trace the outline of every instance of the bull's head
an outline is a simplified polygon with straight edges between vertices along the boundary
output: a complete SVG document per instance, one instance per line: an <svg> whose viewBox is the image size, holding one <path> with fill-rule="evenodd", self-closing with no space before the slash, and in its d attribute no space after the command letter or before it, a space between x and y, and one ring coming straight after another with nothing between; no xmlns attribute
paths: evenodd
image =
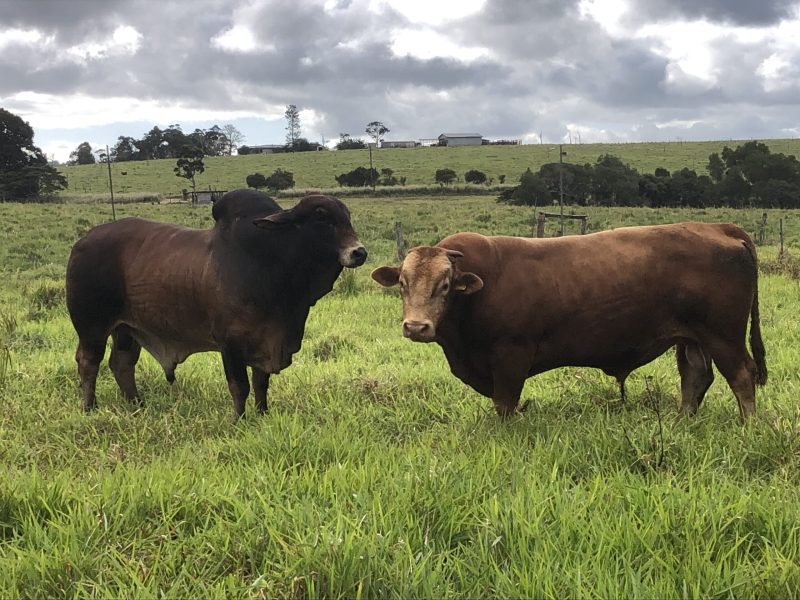
<svg viewBox="0 0 800 600"><path fill-rule="evenodd" d="M372 278L381 285L389 287L399 284L403 303L403 335L415 341L430 342L436 338L436 330L454 297L458 295L468 295L479 291L483 286L483 280L474 273L460 271L458 263L463 254L461 252L438 247L421 246L411 249L399 267L389 266L380 267L372 272Z"/></svg>
<svg viewBox="0 0 800 600"><path fill-rule="evenodd" d="M283 228L294 227L307 229L315 242L324 246L326 250L337 254L339 262L343 267L355 268L363 264L367 257L367 251L358 239L351 223L349 209L335 197L318 194L304 196L292 209L280 211L254 221L255 225L262 228Z"/></svg>

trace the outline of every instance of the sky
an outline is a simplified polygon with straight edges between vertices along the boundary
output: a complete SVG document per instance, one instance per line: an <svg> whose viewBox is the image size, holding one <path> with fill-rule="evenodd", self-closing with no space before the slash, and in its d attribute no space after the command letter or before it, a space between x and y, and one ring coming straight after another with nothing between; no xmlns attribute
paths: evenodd
<svg viewBox="0 0 800 600"><path fill-rule="evenodd" d="M232 123L244 134L246 145L277 144L285 142L285 107L294 103L300 110L302 135L311 141L335 142L341 133L363 138L367 122L381 120L389 129L386 140L433 138L444 132L476 132L490 139L522 139L524 143L570 143L787 138L800 136L800 0L191 0L0 0L0 106L22 117L34 127L36 145L61 162L83 141L96 148L112 145L120 135L140 137L156 125L180 124L185 131Z"/></svg>

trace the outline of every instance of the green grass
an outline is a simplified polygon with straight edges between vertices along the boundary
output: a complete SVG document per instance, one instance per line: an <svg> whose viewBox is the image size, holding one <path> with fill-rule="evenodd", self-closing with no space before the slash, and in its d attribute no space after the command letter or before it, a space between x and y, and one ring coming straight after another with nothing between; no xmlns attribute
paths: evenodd
<svg viewBox="0 0 800 600"><path fill-rule="evenodd" d="M462 180L465 172L471 169L482 170L497 185L500 175L505 175L507 184L515 183L528 167L535 171L543 164L558 161L558 147L552 144L536 145L519 146L492 146L449 148L383 149L373 152L375 168L393 168L397 177L406 177L408 185L435 185L434 176L436 169L453 168ZM350 150L233 157L209 157L205 159L206 171L197 177L198 190L210 188L228 190L244 187L246 175L258 172L268 175L279 168L294 172L297 189L336 189L335 176L359 166L369 166L369 150ZM566 161L578 164L593 163L603 154L614 154L641 172L652 173L658 166L672 171L688 166L701 174L706 171L709 154L721 151L725 145L734 148L743 141L714 141L710 142L686 142L565 145ZM150 161L117 163L112 165L115 191L122 194L145 193L176 194L190 186L189 182L174 175L175 160ZM69 182L68 195L108 194L108 177L106 165L97 164L62 168ZM800 155L800 139L765 140L773 152Z"/></svg>
<svg viewBox="0 0 800 600"><path fill-rule="evenodd" d="M369 270L394 259L393 222L401 221L410 244L431 243L458 229L529 235L533 210L496 205L490 197L348 199L357 230L371 253L368 265L350 273L312 310L303 347L290 368L272 379L270 415L235 424L218 354L195 355L178 369L176 385L169 387L154 359L144 355L137 374L147 405L139 410L121 397L105 365L98 381L98 411L82 414L73 359L75 335L62 302L64 266L72 243L91 226L111 218L108 206L0 204L0 323L15 322L0 338L12 357L0 394L0 597L451 597L659 597L796 597L800 586L800 416L797 365L800 361L799 280L778 274L761 274L759 299L771 381L758 396L758 417L743 428L732 393L718 375L696 419L677 419L678 375L669 354L631 376L628 403L620 405L615 381L592 369L559 369L529 380L522 395L534 406L523 416L500 422L490 403L453 378L438 346L409 343L400 334L401 308L398 296L371 284ZM760 211L591 209L591 228L692 219L735 221L753 233ZM202 227L211 224L208 206L128 204L117 211ZM783 216L790 254L800 252L800 211L769 211L771 227ZM776 229L770 230L760 256L775 262Z"/></svg>

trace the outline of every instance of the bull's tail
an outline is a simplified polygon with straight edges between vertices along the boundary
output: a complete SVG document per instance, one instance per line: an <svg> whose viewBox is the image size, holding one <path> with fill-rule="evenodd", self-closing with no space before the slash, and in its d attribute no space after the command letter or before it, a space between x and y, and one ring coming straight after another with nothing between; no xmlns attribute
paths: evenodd
<svg viewBox="0 0 800 600"><path fill-rule="evenodd" d="M756 249L754 243L747 235L742 241L752 257L754 265L755 281L753 298L750 313L751 317L749 341L756 367L755 383L760 386L766 385L767 377L768 373L766 363L765 349L761 335L759 309L758 294L758 263Z"/></svg>

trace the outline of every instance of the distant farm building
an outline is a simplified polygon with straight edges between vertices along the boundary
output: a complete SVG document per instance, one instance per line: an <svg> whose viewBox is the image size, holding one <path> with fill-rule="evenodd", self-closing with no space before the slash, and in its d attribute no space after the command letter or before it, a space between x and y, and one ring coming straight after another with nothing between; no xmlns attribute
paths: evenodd
<svg viewBox="0 0 800 600"><path fill-rule="evenodd" d="M381 142L381 148L413 148L420 145L419 142L411 141L387 141L385 140Z"/></svg>
<svg viewBox="0 0 800 600"><path fill-rule="evenodd" d="M187 193L191 199L192 204L196 204L200 205L213 203L227 192L224 190L201 190L197 191L192 191Z"/></svg>
<svg viewBox="0 0 800 600"><path fill-rule="evenodd" d="M477 133L443 133L438 136L439 145L444 146L478 146L482 145L482 136Z"/></svg>
<svg viewBox="0 0 800 600"><path fill-rule="evenodd" d="M287 151L286 146L284 145L270 144L265 145L249 146L249 154L263 154L282 153Z"/></svg>

